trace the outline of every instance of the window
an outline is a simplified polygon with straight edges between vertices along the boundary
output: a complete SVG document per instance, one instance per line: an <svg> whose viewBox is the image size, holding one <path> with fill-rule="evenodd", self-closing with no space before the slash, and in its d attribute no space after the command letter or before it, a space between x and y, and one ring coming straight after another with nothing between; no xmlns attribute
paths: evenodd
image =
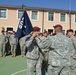
<svg viewBox="0 0 76 75"><path fill-rule="evenodd" d="M34 20L38 20L38 11L31 11L31 19Z"/></svg>
<svg viewBox="0 0 76 75"><path fill-rule="evenodd" d="M48 29L48 33L51 34L53 33L53 29Z"/></svg>
<svg viewBox="0 0 76 75"><path fill-rule="evenodd" d="M76 29L75 31L75 36L76 34Z"/></svg>
<svg viewBox="0 0 76 75"><path fill-rule="evenodd" d="M6 9L0 9L0 18L4 18L2 19L7 18L6 13Z"/></svg>
<svg viewBox="0 0 76 75"><path fill-rule="evenodd" d="M48 12L48 21L54 21L54 13L52 12Z"/></svg>
<svg viewBox="0 0 76 75"><path fill-rule="evenodd" d="M65 22L66 18L66 14L64 13L60 13L60 22Z"/></svg>
<svg viewBox="0 0 76 75"><path fill-rule="evenodd" d="M24 12L23 10L18 10L18 19L22 19L21 18Z"/></svg>
<svg viewBox="0 0 76 75"><path fill-rule="evenodd" d="M75 24L76 22L76 13L75 15Z"/></svg>
<svg viewBox="0 0 76 75"><path fill-rule="evenodd" d="M10 32L14 31L13 30L13 28L11 27L7 27L7 31Z"/></svg>

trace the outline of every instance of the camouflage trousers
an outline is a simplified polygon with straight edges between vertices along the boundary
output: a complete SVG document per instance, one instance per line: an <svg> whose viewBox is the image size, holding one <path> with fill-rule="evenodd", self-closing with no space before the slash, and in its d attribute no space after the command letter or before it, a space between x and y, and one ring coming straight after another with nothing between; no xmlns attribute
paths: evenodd
<svg viewBox="0 0 76 75"><path fill-rule="evenodd" d="M28 59L27 57L27 75L33 75L34 71L36 71L35 74L36 75L42 75L41 72L41 67L42 61L40 57L38 60Z"/></svg>
<svg viewBox="0 0 76 75"><path fill-rule="evenodd" d="M76 60L72 59L72 65L71 70L72 68L73 75L76 75Z"/></svg>
<svg viewBox="0 0 76 75"><path fill-rule="evenodd" d="M5 44L0 44L0 56L4 55L5 51Z"/></svg>
<svg viewBox="0 0 76 75"><path fill-rule="evenodd" d="M50 66L48 67L48 71L47 75L73 75L72 71L70 66L65 66L61 67L55 66Z"/></svg>
<svg viewBox="0 0 76 75"><path fill-rule="evenodd" d="M21 47L21 55L24 55L25 53L26 46L24 45L22 46Z"/></svg>
<svg viewBox="0 0 76 75"><path fill-rule="evenodd" d="M11 52L12 54L16 54L16 45L13 45L12 43L11 48Z"/></svg>

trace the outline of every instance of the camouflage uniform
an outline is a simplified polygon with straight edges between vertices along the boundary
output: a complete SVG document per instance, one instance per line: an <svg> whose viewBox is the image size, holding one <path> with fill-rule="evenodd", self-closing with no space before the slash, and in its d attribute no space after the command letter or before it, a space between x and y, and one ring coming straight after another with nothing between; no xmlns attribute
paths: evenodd
<svg viewBox="0 0 76 75"><path fill-rule="evenodd" d="M40 52L40 56L42 60L42 75L46 75L47 73L47 68L43 57L41 53ZM42 51L45 55L46 60L48 63L48 59L49 49L44 48L43 50L42 48ZM38 37L42 40L46 40L48 38L44 36L41 37Z"/></svg>
<svg viewBox="0 0 76 75"><path fill-rule="evenodd" d="M36 69L36 75L41 75L41 65L42 61L40 57L39 49L36 43L36 39L35 41L34 38L31 36L29 40L26 41L26 46L28 49L28 51L26 55L27 59L27 75L32 75Z"/></svg>
<svg viewBox="0 0 76 75"><path fill-rule="evenodd" d="M5 34L1 34L0 37L0 56L5 56L5 48L6 44L8 41L6 38Z"/></svg>
<svg viewBox="0 0 76 75"><path fill-rule="evenodd" d="M22 58L24 55L25 57L25 54L26 50L25 52L26 46L26 39L30 37L30 35L28 35L23 37L19 40L21 51Z"/></svg>
<svg viewBox="0 0 76 75"><path fill-rule="evenodd" d="M71 39L73 43L75 50L75 54L74 54L76 57L76 37L74 36L72 36ZM73 59L72 62L73 60L73 68L72 69L74 74L76 74L76 60Z"/></svg>
<svg viewBox="0 0 76 75"><path fill-rule="evenodd" d="M71 40L67 37L62 34L63 33L58 33L57 35L53 36L52 36L46 40L42 41L38 39L37 38L37 42L40 48L50 48L48 62L49 66L48 67L48 75L73 75L71 70L72 62L71 63L72 58L71 57L74 53L74 47Z"/></svg>
<svg viewBox="0 0 76 75"><path fill-rule="evenodd" d="M16 53L16 46L17 48L18 39L14 37L16 36L13 34L10 36L10 40L11 50L12 55L15 57Z"/></svg>
<svg viewBox="0 0 76 75"><path fill-rule="evenodd" d="M8 33L8 31L5 35L7 40L8 40L8 42L6 44L6 52L8 55L11 51L10 52L11 48L10 45L9 40L10 36Z"/></svg>

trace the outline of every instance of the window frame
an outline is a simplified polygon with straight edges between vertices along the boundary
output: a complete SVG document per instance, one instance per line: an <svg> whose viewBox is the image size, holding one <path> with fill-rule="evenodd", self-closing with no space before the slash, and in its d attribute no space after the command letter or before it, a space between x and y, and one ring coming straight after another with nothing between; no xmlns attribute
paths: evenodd
<svg viewBox="0 0 76 75"><path fill-rule="evenodd" d="M67 21L67 13L63 12L62 12L60 13L59 14L59 22L66 23ZM62 13L65 14L65 21L63 21L65 22L61 21L61 15Z"/></svg>
<svg viewBox="0 0 76 75"><path fill-rule="evenodd" d="M74 23L76 23L75 20L76 13L75 15L74 13Z"/></svg>
<svg viewBox="0 0 76 75"><path fill-rule="evenodd" d="M38 21L39 19L39 11L37 10L31 10L30 13L30 18L32 21ZM37 20L36 19L32 19L32 11L37 11Z"/></svg>
<svg viewBox="0 0 76 75"><path fill-rule="evenodd" d="M47 14L47 21L50 22L55 22L55 13L56 12L48 11ZM52 12L54 14L53 17L54 18L53 21L48 20L48 16L49 18L48 14L49 16L49 12Z"/></svg>
<svg viewBox="0 0 76 75"><path fill-rule="evenodd" d="M1 9L5 9L6 11L6 18L1 18L0 16L0 19L7 19L8 17L8 9L6 8L0 8Z"/></svg>
<svg viewBox="0 0 76 75"><path fill-rule="evenodd" d="M19 20L22 18L19 19L18 16L19 10L25 11L21 9L17 9L17 20Z"/></svg>

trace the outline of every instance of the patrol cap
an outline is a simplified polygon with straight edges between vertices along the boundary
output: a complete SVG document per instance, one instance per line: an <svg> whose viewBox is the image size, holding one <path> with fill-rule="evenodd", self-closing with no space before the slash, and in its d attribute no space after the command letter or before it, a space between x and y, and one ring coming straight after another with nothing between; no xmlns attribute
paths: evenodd
<svg viewBox="0 0 76 75"><path fill-rule="evenodd" d="M36 26L32 28L34 29L32 30L36 31L40 31L40 28Z"/></svg>
<svg viewBox="0 0 76 75"><path fill-rule="evenodd" d="M69 32L73 32L73 29L69 29L68 31L67 29L67 34Z"/></svg>
<svg viewBox="0 0 76 75"><path fill-rule="evenodd" d="M56 24L58 25L53 26L54 28L61 27L61 30L63 28L60 24Z"/></svg>

